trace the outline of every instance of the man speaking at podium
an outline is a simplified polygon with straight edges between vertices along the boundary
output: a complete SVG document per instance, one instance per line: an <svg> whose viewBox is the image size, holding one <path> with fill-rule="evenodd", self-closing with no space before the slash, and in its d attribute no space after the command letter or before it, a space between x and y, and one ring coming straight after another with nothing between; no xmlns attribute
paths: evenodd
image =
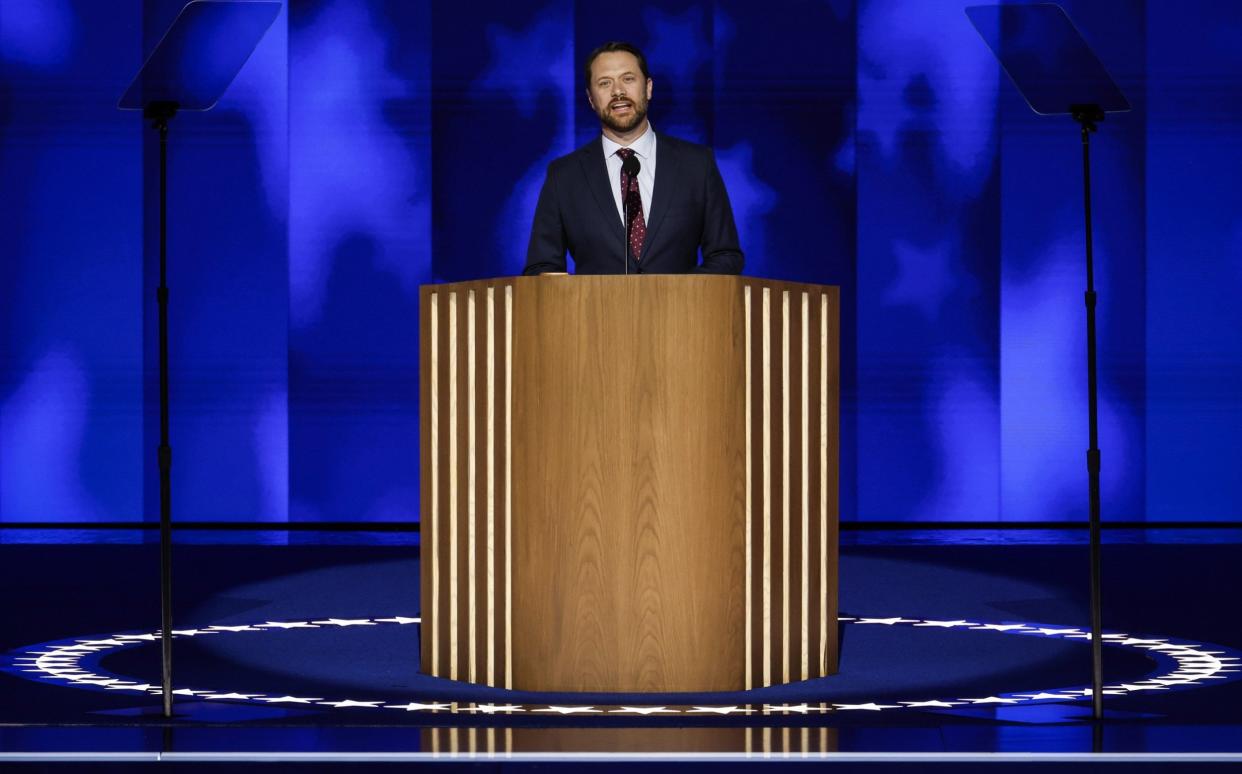
<svg viewBox="0 0 1242 774"><path fill-rule="evenodd" d="M740 274L744 262L728 197L711 149L663 134L657 136L646 117L653 86L642 51L627 43L610 41L592 52L585 65L587 99L601 121L602 137L550 163L534 216L524 275L566 271L566 251L572 256L577 274L707 273Z"/></svg>

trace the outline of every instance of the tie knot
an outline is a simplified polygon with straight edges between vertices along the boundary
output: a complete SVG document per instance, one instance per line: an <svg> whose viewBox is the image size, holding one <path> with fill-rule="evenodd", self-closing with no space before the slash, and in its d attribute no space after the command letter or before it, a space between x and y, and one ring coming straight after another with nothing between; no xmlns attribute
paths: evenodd
<svg viewBox="0 0 1242 774"><path fill-rule="evenodd" d="M630 148L620 148L616 151L616 155L624 161L628 160L634 156L634 151Z"/></svg>

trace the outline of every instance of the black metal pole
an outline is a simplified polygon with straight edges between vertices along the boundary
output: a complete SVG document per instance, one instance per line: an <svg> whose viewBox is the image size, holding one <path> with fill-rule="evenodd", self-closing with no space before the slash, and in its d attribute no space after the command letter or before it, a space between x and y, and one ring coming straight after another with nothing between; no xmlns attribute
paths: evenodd
<svg viewBox="0 0 1242 774"><path fill-rule="evenodd" d="M1096 318L1097 295L1094 287L1093 246L1090 176L1090 133L1096 130L1096 123L1104 117L1103 110L1094 105L1072 107L1072 116L1080 123L1083 160L1086 267L1086 283L1085 302L1087 317L1088 400L1089 418L1089 448L1087 452L1087 463L1089 478L1090 588L1091 641L1092 649L1092 696L1093 718L1098 721L1103 714L1102 619L1101 607L1100 492L1100 452L1098 445Z"/></svg>
<svg viewBox="0 0 1242 774"><path fill-rule="evenodd" d="M161 600L161 680L164 717L172 717L172 611L171 588L171 451L169 439L169 406L168 307L169 293L167 285L167 150L168 124L177 111L177 103L154 102L146 107L146 116L151 119L160 139L159 195L160 199L159 230L159 284L158 291L160 436L158 459L160 478L160 578Z"/></svg>

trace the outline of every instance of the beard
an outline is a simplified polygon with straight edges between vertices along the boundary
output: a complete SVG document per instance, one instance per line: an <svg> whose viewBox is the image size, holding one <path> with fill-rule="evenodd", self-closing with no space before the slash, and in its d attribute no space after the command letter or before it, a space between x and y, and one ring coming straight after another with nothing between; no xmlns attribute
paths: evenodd
<svg viewBox="0 0 1242 774"><path fill-rule="evenodd" d="M602 123L617 133L625 133L637 127L646 118L648 110L648 101L643 97L637 102L630 102L632 109L631 115L623 118L615 116L612 112L612 105L606 105L598 114Z"/></svg>

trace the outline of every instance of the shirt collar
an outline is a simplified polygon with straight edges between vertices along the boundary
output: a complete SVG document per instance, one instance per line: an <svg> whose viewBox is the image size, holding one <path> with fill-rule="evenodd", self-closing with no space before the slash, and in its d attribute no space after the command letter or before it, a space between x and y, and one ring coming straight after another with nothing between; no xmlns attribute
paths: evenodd
<svg viewBox="0 0 1242 774"><path fill-rule="evenodd" d="M605 135L601 134L603 151L605 158L613 156L617 150L623 147L630 147L641 160L647 161L650 157L655 141L655 135L652 125L648 123L647 131L628 146L622 146Z"/></svg>

